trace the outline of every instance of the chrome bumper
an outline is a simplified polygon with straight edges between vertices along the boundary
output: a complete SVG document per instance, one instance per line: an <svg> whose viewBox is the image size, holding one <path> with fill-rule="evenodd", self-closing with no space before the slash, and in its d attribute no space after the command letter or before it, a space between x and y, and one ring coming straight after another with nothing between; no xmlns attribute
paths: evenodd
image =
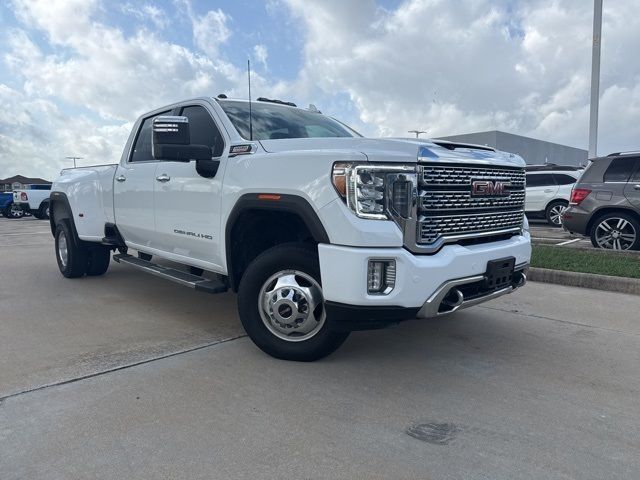
<svg viewBox="0 0 640 480"><path fill-rule="evenodd" d="M488 292L484 295L465 300L464 295L459 288L460 287L482 281L485 279L484 275L480 275L451 280L443 283L423 305L417 314L417 318L431 318L452 313L461 309L467 308L501 296L512 292L526 284L526 272L530 264L522 264L516 266L514 270L514 283L504 288Z"/></svg>

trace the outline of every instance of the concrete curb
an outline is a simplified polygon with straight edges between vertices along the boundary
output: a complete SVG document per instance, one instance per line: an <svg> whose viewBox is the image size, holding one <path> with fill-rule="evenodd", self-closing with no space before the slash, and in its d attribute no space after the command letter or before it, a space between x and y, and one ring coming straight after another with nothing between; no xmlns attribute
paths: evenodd
<svg viewBox="0 0 640 480"><path fill-rule="evenodd" d="M527 279L532 281L557 284L577 287L588 288L621 293L640 295L640 279L585 273L573 272L549 269L531 267L528 272Z"/></svg>

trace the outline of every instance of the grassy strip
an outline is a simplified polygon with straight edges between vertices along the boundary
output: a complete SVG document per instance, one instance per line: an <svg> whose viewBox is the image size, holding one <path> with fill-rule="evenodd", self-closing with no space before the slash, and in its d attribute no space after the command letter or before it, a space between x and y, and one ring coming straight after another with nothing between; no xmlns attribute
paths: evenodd
<svg viewBox="0 0 640 480"><path fill-rule="evenodd" d="M622 255L596 250L582 250L565 247L542 245L534 245L531 264L534 267L567 271L635 278L640 278L640 257Z"/></svg>

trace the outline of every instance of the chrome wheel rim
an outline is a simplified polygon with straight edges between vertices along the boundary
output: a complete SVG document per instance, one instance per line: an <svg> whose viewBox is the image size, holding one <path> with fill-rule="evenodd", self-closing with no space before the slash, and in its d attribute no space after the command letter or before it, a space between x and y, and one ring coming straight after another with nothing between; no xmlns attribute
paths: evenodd
<svg viewBox="0 0 640 480"><path fill-rule="evenodd" d="M298 342L310 339L318 333L324 324L326 317L321 286L309 275L295 270L283 270L271 276L263 285L258 296L258 303L260 315L264 324L271 333L282 340L293 342Z"/></svg>
<svg viewBox="0 0 640 480"><path fill-rule="evenodd" d="M633 225L627 219L616 217L611 217L602 221L597 225L595 234L596 242L600 248L618 250L629 250L636 242L637 233Z"/></svg>
<svg viewBox="0 0 640 480"><path fill-rule="evenodd" d="M562 216L563 212L567 209L567 207L563 205L555 205L550 209L549 213L549 217L551 221L554 225L561 226L562 224Z"/></svg>
<svg viewBox="0 0 640 480"><path fill-rule="evenodd" d="M63 267L66 268L68 260L68 249L66 237L65 233L61 232L58 238L58 256Z"/></svg>
<svg viewBox="0 0 640 480"><path fill-rule="evenodd" d="M46 207L45 212L46 216L49 217L50 215L50 208L48 207Z"/></svg>
<svg viewBox="0 0 640 480"><path fill-rule="evenodd" d="M24 215L24 211L21 208L14 205L14 206L11 207L11 216L14 218L20 218Z"/></svg>

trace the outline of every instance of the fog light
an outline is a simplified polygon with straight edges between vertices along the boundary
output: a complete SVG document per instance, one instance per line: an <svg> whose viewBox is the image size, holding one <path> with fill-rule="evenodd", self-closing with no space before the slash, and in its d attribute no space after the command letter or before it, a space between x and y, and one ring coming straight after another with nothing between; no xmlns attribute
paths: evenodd
<svg viewBox="0 0 640 480"><path fill-rule="evenodd" d="M367 285L368 293L371 294L378 294L387 295L392 291L395 285L396 271L396 267L395 260L371 259L368 263Z"/></svg>

